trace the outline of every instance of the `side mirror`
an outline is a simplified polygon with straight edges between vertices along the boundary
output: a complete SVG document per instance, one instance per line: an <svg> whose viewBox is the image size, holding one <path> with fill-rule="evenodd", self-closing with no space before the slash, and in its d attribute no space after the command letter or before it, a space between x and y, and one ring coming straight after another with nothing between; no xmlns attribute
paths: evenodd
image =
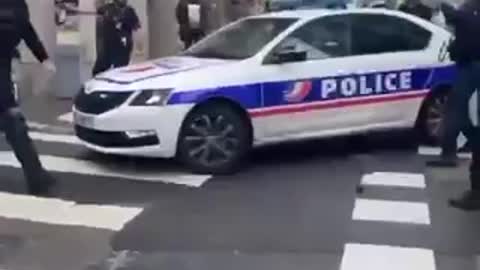
<svg viewBox="0 0 480 270"><path fill-rule="evenodd" d="M275 53L274 56L274 63L279 64L284 63L295 62L299 62L306 61L307 57L307 52L303 51L304 52L287 52Z"/></svg>
<svg viewBox="0 0 480 270"><path fill-rule="evenodd" d="M306 60L307 58L307 53L308 52L304 51L297 50L296 46L284 46L273 54L273 63L276 64L295 62L301 62Z"/></svg>
<svg viewBox="0 0 480 270"><path fill-rule="evenodd" d="M271 64L278 64L294 62L301 62L307 60L307 52L298 46L298 41L295 39L288 39L281 44L281 45L276 48L270 56L270 60L268 62Z"/></svg>

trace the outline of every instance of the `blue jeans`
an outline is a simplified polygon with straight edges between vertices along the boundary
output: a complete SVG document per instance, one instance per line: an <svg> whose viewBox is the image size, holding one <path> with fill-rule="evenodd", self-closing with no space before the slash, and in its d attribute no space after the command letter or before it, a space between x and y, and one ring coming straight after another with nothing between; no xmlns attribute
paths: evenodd
<svg viewBox="0 0 480 270"><path fill-rule="evenodd" d="M469 114L469 103L473 94L479 89L480 91L480 62L475 62L467 65L458 66L458 71L456 80L453 89L448 98L448 99L444 122L445 123L444 132L442 139L442 157L455 157L457 150L457 139L461 131L471 144L476 143L476 131Z"/></svg>

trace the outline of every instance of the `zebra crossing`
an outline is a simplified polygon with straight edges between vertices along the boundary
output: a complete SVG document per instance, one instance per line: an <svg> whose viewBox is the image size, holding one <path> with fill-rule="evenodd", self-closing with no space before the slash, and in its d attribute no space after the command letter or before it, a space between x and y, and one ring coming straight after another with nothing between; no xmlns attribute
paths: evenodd
<svg viewBox="0 0 480 270"><path fill-rule="evenodd" d="M56 128L59 132L53 132L51 126L37 123L28 123L31 129L29 133L37 148L44 167L58 177L62 183L70 183L59 187L63 190L54 198L44 198L32 196L7 189L3 190L6 181L22 181L21 166L5 141L0 142L0 168L2 175L2 187L0 194L0 235L9 235L21 239L28 239L29 243L50 247L52 254L42 254L42 249L38 247L22 246L21 249L5 246L0 236L0 269L50 269L67 269L64 264L71 260L75 269L86 269L86 262L93 263L100 259L101 254L85 252L78 254L73 250L69 252L67 246L76 244L91 238L95 248L107 252L110 247L110 237L124 228L128 223L142 215L144 209L150 205L151 195L142 196L144 191L155 184L155 189L151 193L163 189L168 190L177 187L199 188L207 182L211 176L189 174L167 161L151 159L136 159L104 156L87 151L74 135ZM16 250L15 256L7 256L2 253L4 248ZM53 251L62 253L65 258L59 260ZM130 189L137 183L144 186L135 190ZM90 190L97 185L101 185L101 191ZM89 183L72 183L78 179ZM76 187L85 188L71 194ZM22 227L21 231L14 230L15 226ZM102 194L108 197L102 199Z"/></svg>
<svg viewBox="0 0 480 270"><path fill-rule="evenodd" d="M390 156L373 155L369 154L354 158L361 168L366 168L351 178L352 183L358 179L366 191L353 199L353 207L345 210L347 215L351 213L352 231L364 233L359 227L368 226L387 229L378 231L378 235L395 233L401 225L399 235L414 231L418 235L430 230L434 224L432 205L427 194L427 183L425 174L404 164L397 164L406 160L413 164L420 164L417 160L413 160L414 153L409 152L406 157L397 158L395 153ZM50 171L64 175L81 175L87 178L100 178L112 183L128 180L182 187L201 188L210 180L210 176L199 176L189 174L156 160L137 159L132 160L120 158L106 158L91 154L84 148L75 136L67 133L46 132L39 129L30 133L38 148L45 167ZM35 226L40 223L55 227L66 227L74 233L78 228L88 228L97 232L122 232L126 225L135 220L149 220L147 204L129 204L97 202L95 204L82 202L71 199L38 198L30 196L0 192L0 223L4 218L28 222ZM344 270L372 269L444 270L439 262L436 248L427 244L422 245L417 241L405 241L401 243L385 240L380 236L370 238L368 233L363 237L350 237L339 245L345 247L336 254L335 269ZM19 165L11 152L0 147L0 168L7 167L11 170L19 170ZM414 197L397 195L390 197L400 189L406 193L410 192L417 193ZM16 263L4 267L9 270L24 269L15 267L22 259L18 259ZM120 252L114 261L124 261L124 253ZM110 265L99 269L117 269ZM420 147L419 153L425 153L425 148ZM188 200L191 196L184 196L181 200ZM174 212L165 217L175 217ZM273 185L282 185L280 180ZM65 121L69 121L68 116L64 116ZM431 152L440 150L431 148ZM254 181L264 181L259 178ZM332 205L338 202L332 201Z"/></svg>
<svg viewBox="0 0 480 270"><path fill-rule="evenodd" d="M174 168L170 166L171 162L162 160L155 160L120 158L118 164L109 161L109 158L105 156L103 161L99 154L95 160L87 156L93 154L83 147L76 136L69 134L62 134L33 131L29 134L39 150L40 158L43 164L47 170L54 172L77 174L130 180L155 182L169 184L185 185L189 187L198 188L207 182L211 177L210 175L197 175L188 173L179 168ZM11 150L0 150L0 167L7 167L22 168ZM161 165L167 164L169 168ZM124 166L127 161L129 166Z"/></svg>
<svg viewBox="0 0 480 270"><path fill-rule="evenodd" d="M358 266L362 264L362 269L378 270L383 269L436 270L434 250L411 246L412 247L385 245L381 243L376 244L348 243L345 246L340 270L348 270L359 269ZM381 223L386 226L397 223L405 224L415 226L420 226L431 227L431 221L429 203L422 201L409 201L365 198L363 195L356 198L352 215L353 222L362 221ZM376 172L367 174L362 177L361 184L365 189L378 187L387 188L392 188L415 189L424 191L426 187L425 177L423 174L411 173L387 172Z"/></svg>

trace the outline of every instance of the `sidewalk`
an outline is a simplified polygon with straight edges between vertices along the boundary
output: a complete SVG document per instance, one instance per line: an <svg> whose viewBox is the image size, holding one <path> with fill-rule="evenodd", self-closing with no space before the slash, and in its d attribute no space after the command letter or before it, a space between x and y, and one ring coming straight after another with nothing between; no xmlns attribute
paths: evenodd
<svg viewBox="0 0 480 270"><path fill-rule="evenodd" d="M31 96L22 99L20 103L22 109L27 119L29 126L32 130L39 130L54 133L73 133L71 114L70 115L73 100L69 99L60 99L50 96Z"/></svg>

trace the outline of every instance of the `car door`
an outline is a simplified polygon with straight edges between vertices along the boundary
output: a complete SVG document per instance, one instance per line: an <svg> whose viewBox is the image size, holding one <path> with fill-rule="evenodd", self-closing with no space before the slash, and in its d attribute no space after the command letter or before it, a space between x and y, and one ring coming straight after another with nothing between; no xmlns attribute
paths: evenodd
<svg viewBox="0 0 480 270"><path fill-rule="evenodd" d="M263 118L262 125L266 137L291 136L326 135L342 133L363 121L365 116L360 113L353 115L346 114L346 102L339 97L343 94L348 97L356 94L350 85L352 81L349 77L364 64L350 60L350 20L348 14L339 14L326 16L316 19L300 27L279 43L266 57L258 75L266 81L262 86L264 108L262 114ZM275 58L289 50L298 53L307 53L304 59L289 59L289 61L276 61ZM342 82L339 78L347 78L346 82Z"/></svg>
<svg viewBox="0 0 480 270"><path fill-rule="evenodd" d="M364 67L354 71L356 77L366 77L371 83L371 88L376 88L366 99L363 108L363 113L370 116L364 124L364 129L386 128L396 126L410 126L418 113L418 108L428 90L424 89L431 74L432 66L438 63L437 55L429 53L427 49L433 36L430 31L401 16L378 14L352 14L352 61L364 63Z"/></svg>

